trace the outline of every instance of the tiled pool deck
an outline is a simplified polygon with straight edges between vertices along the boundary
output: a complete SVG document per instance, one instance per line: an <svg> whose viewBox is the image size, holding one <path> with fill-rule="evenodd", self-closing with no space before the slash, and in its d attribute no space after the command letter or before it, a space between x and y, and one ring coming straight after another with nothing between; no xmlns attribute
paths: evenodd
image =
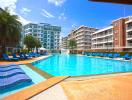
<svg viewBox="0 0 132 100"><path fill-rule="evenodd" d="M81 77L62 77L64 76L50 78L45 81L39 83L23 90L16 93L8 96L3 99L4 100L23 100L27 99L36 100L54 100L52 99L59 100L132 100L132 73L130 72L128 73L122 73L106 75L89 76ZM30 60L17 62L13 62L14 63L19 64L28 64L38 60L44 59L45 58L49 56L43 56L45 57L34 58ZM0 62L0 64L11 64L12 62L4 62ZM42 72L38 70L37 72L42 76L46 73L40 73ZM29 65L31 69L37 70L35 68Z"/></svg>
<svg viewBox="0 0 132 100"><path fill-rule="evenodd" d="M46 55L48 56L43 56L30 59L17 61L0 61L0 65L7 64L26 64L34 62L48 57L52 55Z"/></svg>

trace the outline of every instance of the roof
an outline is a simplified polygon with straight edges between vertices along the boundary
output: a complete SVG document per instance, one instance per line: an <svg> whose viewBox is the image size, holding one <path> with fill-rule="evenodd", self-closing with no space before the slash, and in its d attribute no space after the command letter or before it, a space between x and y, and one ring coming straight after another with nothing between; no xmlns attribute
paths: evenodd
<svg viewBox="0 0 132 100"><path fill-rule="evenodd" d="M102 32L113 28L113 26L108 26L108 27L101 29L93 33L94 34Z"/></svg>
<svg viewBox="0 0 132 100"><path fill-rule="evenodd" d="M91 1L100 2L104 2L115 3L124 4L128 4L132 5L132 0L89 0Z"/></svg>

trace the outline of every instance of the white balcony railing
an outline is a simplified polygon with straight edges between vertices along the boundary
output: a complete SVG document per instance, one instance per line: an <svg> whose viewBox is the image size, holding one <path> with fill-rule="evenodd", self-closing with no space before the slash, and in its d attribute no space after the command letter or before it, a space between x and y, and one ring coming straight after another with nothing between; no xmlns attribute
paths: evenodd
<svg viewBox="0 0 132 100"><path fill-rule="evenodd" d="M132 38L132 35L127 35L127 38Z"/></svg>
<svg viewBox="0 0 132 100"><path fill-rule="evenodd" d="M128 48L129 47L132 47L132 43L127 43Z"/></svg>

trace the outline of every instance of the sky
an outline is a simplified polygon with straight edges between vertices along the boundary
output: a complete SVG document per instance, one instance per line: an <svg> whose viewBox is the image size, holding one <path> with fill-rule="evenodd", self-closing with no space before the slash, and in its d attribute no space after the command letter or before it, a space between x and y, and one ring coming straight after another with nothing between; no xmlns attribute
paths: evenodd
<svg viewBox="0 0 132 100"><path fill-rule="evenodd" d="M71 30L76 28L82 25L84 25L97 28L102 28L106 27L111 24L112 20L125 16L131 16L132 14L132 5L124 5L118 4L104 3L92 2L88 0L0 0L0 7L2 8L9 7L10 13L13 14L18 15L19 17L19 19L22 23L24 25L28 23L48 23L52 25L54 25L61 26L62 30L61 32L61 36L67 36ZM124 10L125 8L125 12L124 14Z"/></svg>

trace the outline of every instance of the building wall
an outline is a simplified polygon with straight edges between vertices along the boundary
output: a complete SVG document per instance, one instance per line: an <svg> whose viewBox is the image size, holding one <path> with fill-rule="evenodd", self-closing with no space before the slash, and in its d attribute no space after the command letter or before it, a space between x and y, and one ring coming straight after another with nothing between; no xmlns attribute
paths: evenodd
<svg viewBox="0 0 132 100"><path fill-rule="evenodd" d="M109 30L111 29L108 27L97 31L93 33L92 38L92 48L93 50L97 50L97 51L102 49L102 50L106 49L105 50L107 49L108 51L112 51L110 50L117 52L128 51L132 49L132 44L131 46L132 40L131 41L132 37L131 39L132 35L132 24L130 20L132 20L132 18L130 17L124 17L126 18L121 18L113 21L111 25L113 31L112 32L111 38L112 37L114 38L112 39L114 40L110 41L112 45L109 48L108 44L109 45L108 43L104 43L107 44L108 45L104 45L103 46L104 42L102 44L101 41L98 41L100 37L100 40L102 36L102 41L105 37L106 39L106 34L103 34L103 32L107 33L108 29ZM110 39L110 38L111 37L107 38ZM100 36L98 35L101 34ZM128 28L129 26L129 30Z"/></svg>
<svg viewBox="0 0 132 100"><path fill-rule="evenodd" d="M130 47L131 49L128 50L131 51L132 51L132 18L131 16L128 21L127 19L126 23L125 21L126 31L126 45L129 49Z"/></svg>
<svg viewBox="0 0 132 100"><path fill-rule="evenodd" d="M72 39L76 40L77 46L77 48L75 49L80 50L86 50L91 49L91 34L97 30L97 29L90 27L84 26L80 26L79 28L72 31L68 36L68 40Z"/></svg>
<svg viewBox="0 0 132 100"><path fill-rule="evenodd" d="M106 50L111 49L113 49L113 26L108 26L110 27L107 27L103 29L97 31L92 34L92 49L94 50L98 49L96 50L103 49L108 49Z"/></svg>
<svg viewBox="0 0 132 100"><path fill-rule="evenodd" d="M123 18L118 20L117 20L113 22L113 27L114 35L113 33L114 41L114 47L125 47L126 45L126 41L125 43L126 39L126 34L125 23L125 19ZM123 48L119 48L121 49L116 49L113 51L123 51Z"/></svg>
<svg viewBox="0 0 132 100"><path fill-rule="evenodd" d="M68 37L62 37L61 44L61 48L64 49L68 49Z"/></svg>
<svg viewBox="0 0 132 100"><path fill-rule="evenodd" d="M59 48L60 37L61 27L57 26L53 26L49 24L45 23L36 24L32 23L28 24L24 26L24 31L25 35L28 35L29 34L33 36L38 38L41 42L42 46L47 49L54 50L58 50Z"/></svg>

